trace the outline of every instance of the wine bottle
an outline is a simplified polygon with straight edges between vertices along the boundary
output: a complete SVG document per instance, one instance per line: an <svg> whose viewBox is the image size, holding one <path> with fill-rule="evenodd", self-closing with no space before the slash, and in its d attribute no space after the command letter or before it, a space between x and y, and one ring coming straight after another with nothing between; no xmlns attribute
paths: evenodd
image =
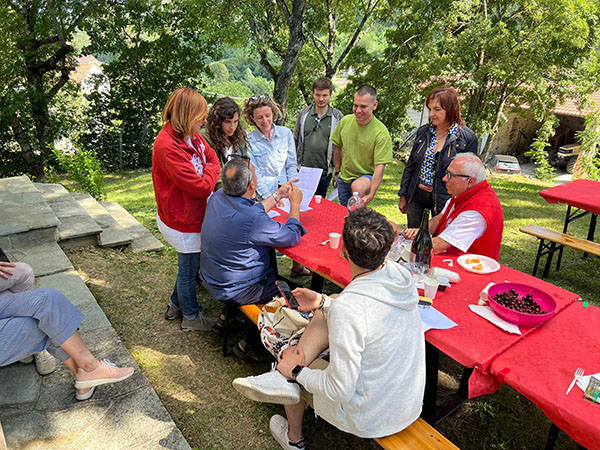
<svg viewBox="0 0 600 450"><path fill-rule="evenodd" d="M411 268L414 273L421 274L427 276L429 273L431 268L433 249L433 243L429 228L429 209L424 209L421 223L411 247Z"/></svg>

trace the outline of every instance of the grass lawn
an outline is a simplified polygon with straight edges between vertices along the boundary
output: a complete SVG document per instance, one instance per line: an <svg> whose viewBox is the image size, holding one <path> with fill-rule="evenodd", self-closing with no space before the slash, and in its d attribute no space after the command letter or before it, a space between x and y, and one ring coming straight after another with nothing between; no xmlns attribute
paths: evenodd
<svg viewBox="0 0 600 450"><path fill-rule="evenodd" d="M162 319L177 271L176 253L168 246L158 254L135 255L131 252L90 248L68 251L69 257L82 275L123 341L153 386L191 446L200 449L279 448L268 431L269 417L275 413L283 414L283 407L252 402L240 396L230 385L235 377L262 373L270 367L242 364L233 356L222 358L221 341L214 333L182 333L178 324ZM550 423L534 405L506 385L496 393L466 402L459 412L439 425L439 430L462 449L528 449L544 447ZM534 224L557 230L561 230L566 207L548 204L536 193L549 184L523 177L495 175L490 180L504 207L505 227L500 260L503 265L531 274L538 240L517 231L521 225ZM155 223L156 208L150 171L107 176L108 200L119 202L162 241ZM547 281L579 294L585 300L600 305L595 293L600 291L597 258L589 259L558 273L552 271ZM378 448L374 441L360 439L340 431L320 419L316 420L311 409L305 416L305 434L312 448ZM384 181L372 206L392 220L404 224L404 216L398 212L396 194L403 166L393 163L387 168ZM443 373L440 378L442 394L457 386L456 378L463 369L445 356L441 362ZM222 307L201 288L198 298L210 315L216 316ZM571 224L569 232L586 237L588 218ZM560 435L556 449L575 449L576 445L566 436ZM289 274L290 260L279 259L280 273ZM566 263L576 260L580 255L567 249L564 258ZM326 284L325 291L334 289Z"/></svg>

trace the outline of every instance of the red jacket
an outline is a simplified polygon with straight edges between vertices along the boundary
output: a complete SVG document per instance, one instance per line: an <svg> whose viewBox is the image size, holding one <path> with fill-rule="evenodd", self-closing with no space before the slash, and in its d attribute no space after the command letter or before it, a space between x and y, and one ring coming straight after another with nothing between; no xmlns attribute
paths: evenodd
<svg viewBox="0 0 600 450"><path fill-rule="evenodd" d="M205 212L207 199L213 191L220 174L221 165L215 152L199 134L194 135L192 142L196 149L189 146L173 129L169 122L162 129L156 138L153 149L153 159L152 176L159 217L164 224L177 231L190 233L200 232Z"/></svg>
<svg viewBox="0 0 600 450"><path fill-rule="evenodd" d="M487 227L483 235L474 241L470 247L469 252L488 256L498 261L503 230L503 224L504 220L502 206L497 196L491 186L484 180L460 195L452 197L442 217L434 234L439 235L449 224L453 220L463 211L476 211L480 213L486 221ZM454 204L454 211L450 212Z"/></svg>

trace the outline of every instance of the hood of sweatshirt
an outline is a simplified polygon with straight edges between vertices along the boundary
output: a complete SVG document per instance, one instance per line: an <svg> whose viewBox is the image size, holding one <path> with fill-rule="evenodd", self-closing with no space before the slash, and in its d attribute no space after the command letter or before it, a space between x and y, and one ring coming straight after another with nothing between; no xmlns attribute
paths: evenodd
<svg viewBox="0 0 600 450"><path fill-rule="evenodd" d="M418 294L416 286L409 271L399 264L386 259L384 267L377 272L360 277L353 281L344 289L343 293L351 293L369 297L379 302L394 306L406 310L411 310L415 309L418 303Z"/></svg>

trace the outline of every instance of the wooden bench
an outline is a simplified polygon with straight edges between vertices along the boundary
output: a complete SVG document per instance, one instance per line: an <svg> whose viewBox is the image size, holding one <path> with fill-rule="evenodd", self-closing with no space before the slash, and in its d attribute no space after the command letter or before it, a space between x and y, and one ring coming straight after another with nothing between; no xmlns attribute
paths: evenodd
<svg viewBox="0 0 600 450"><path fill-rule="evenodd" d="M374 439L384 450L411 450L415 449L432 450L458 450L456 446L421 418L418 418L415 422L405 429L393 435ZM263 305L245 305L238 308L257 325L258 317L262 310Z"/></svg>
<svg viewBox="0 0 600 450"><path fill-rule="evenodd" d="M547 255L546 262L542 278L548 277L549 270L552 260L553 254L565 247L569 247L583 252L589 254L600 256L600 244L591 241L566 234L535 225L528 225L520 228L521 232L528 234L540 239L540 243L538 249L532 275L536 276L539 263L541 257Z"/></svg>

